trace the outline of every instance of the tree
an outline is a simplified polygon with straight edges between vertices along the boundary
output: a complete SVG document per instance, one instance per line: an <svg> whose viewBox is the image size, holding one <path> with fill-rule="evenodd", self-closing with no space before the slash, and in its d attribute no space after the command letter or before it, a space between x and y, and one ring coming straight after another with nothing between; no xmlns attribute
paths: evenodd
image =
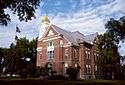
<svg viewBox="0 0 125 85"><path fill-rule="evenodd" d="M98 36L97 43L96 42L97 48L97 49L99 52L98 63L97 61L99 68L100 66L101 71L101 75L103 75L103 78L106 79L110 79L114 78L112 79L117 78L115 79L119 78L119 74L120 68L119 69L120 65L120 59L121 55L120 57L118 50L118 46L115 44L114 40L115 42L113 35L112 35L109 33L105 33L102 35Z"/></svg>
<svg viewBox="0 0 125 85"><path fill-rule="evenodd" d="M19 61L18 62L19 66L18 64L18 68L20 71L21 74L22 72L21 73L21 69L24 69L22 71L24 71L29 72L26 74L33 75L36 73L34 72L36 65L36 54L37 42L37 38L32 40L33 41L30 41L25 38L20 38L22 39L18 39L16 45L16 51Z"/></svg>
<svg viewBox="0 0 125 85"><path fill-rule="evenodd" d="M6 69L5 73L8 73L12 75L13 74L19 74L23 76L21 77L26 77L28 75L32 76L35 75L36 63L36 50L37 42L37 38L32 40L32 41L27 40L29 39L23 38L19 38L21 39L17 39L16 44L13 44L13 42L10 46L10 48L2 50L2 52L0 49L0 53L1 52L3 53L4 59L4 66Z"/></svg>
<svg viewBox="0 0 125 85"><path fill-rule="evenodd" d="M16 73L17 64L16 66L17 62L17 58L15 49L15 45L12 43L10 46L10 50L9 48L5 59L6 63L5 61L6 68L6 72L11 74L12 75L14 73Z"/></svg>
<svg viewBox="0 0 125 85"><path fill-rule="evenodd" d="M111 77L108 79L112 79L113 75L115 78L119 78L120 76L120 59L123 59L123 56L120 56L119 51L118 53L119 43L122 39L123 42L125 38L125 16L124 16L122 17L118 20L116 20L112 18L108 21L107 22L105 25L105 28L108 30L103 34L98 36L96 46L97 44L97 48L99 52L98 65L100 66L102 73L104 76L105 79L107 75L108 76Z"/></svg>
<svg viewBox="0 0 125 85"><path fill-rule="evenodd" d="M2 73L3 67L3 63L4 55L3 50L4 49L0 48L0 75Z"/></svg>
<svg viewBox="0 0 125 85"><path fill-rule="evenodd" d="M75 68L71 67L69 67L68 69L67 67L66 73L69 77L70 80L77 80L77 76L79 72L80 68L76 67Z"/></svg>
<svg viewBox="0 0 125 85"><path fill-rule="evenodd" d="M5 13L5 9L9 8L10 9L12 10L14 14L18 14L16 15L18 16L20 21L24 20L27 21L33 19L31 18L36 16L34 14L35 12L35 8L36 10L39 5L40 1L41 0L0 0L0 24L3 25L7 25L7 24L11 19L10 20L10 15Z"/></svg>
<svg viewBox="0 0 125 85"><path fill-rule="evenodd" d="M1 64L1 73L5 73L5 68L7 72L8 71L11 69L8 70L8 66L10 68L12 68L12 66L13 62L12 64L13 61L8 60L12 58L13 58L12 55L13 57L13 52L12 54L9 48L1 48L0 51L1 62L0 60ZM12 59L12 60L13 60L14 59Z"/></svg>
<svg viewBox="0 0 125 85"><path fill-rule="evenodd" d="M106 23L105 27L107 30L107 32L112 34L114 38L114 41L118 42L117 43L118 45L120 40L124 40L125 38L125 16L124 16L122 17L118 20L116 20L112 18Z"/></svg>
<svg viewBox="0 0 125 85"><path fill-rule="evenodd" d="M28 71L29 73L28 74L32 76L36 75L35 74L36 64L36 58L37 50L36 52L37 44L37 39L38 38L34 39L33 40L29 42L29 45L27 54L27 58L31 59L30 60L27 65Z"/></svg>
<svg viewBox="0 0 125 85"><path fill-rule="evenodd" d="M121 68L121 79L125 79L125 65L122 65Z"/></svg>

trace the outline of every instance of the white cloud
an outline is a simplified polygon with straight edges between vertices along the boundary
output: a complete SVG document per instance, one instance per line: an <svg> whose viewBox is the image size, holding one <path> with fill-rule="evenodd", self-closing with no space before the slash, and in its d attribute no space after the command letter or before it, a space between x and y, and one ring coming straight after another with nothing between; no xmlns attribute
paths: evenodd
<svg viewBox="0 0 125 85"><path fill-rule="evenodd" d="M120 42L120 44L119 53L122 55L120 56L125 56L125 40L124 43Z"/></svg>
<svg viewBox="0 0 125 85"><path fill-rule="evenodd" d="M58 14L56 15L53 13L48 14L50 18L50 21L54 24L60 27L70 31L74 31L78 30L83 33L85 33L85 34L98 32L101 33L105 32L104 25L109 18L114 17L112 16L115 12L116 13L118 17L115 18L118 18L124 15L122 14L125 13L125 3L124 5L125 0L109 0L103 5L98 6L94 8L93 4L85 2L87 1L85 0L80 0L81 7L77 9L77 11L74 10L78 5L75 0L71 0L69 1L73 4L71 9L68 9L72 11L69 13L58 12ZM13 14L11 14L12 16L11 15L12 20L10 24L6 27L0 26L0 47L4 45L5 40L6 42L10 42L14 41L15 32L15 28L17 24L21 28L21 32L22 31L20 36L22 37L25 36L30 39L37 36L38 34L38 28L40 27L41 21L41 14L44 15L44 12L43 14L42 9L44 8L40 7L42 8L41 10L40 8L36 10L36 19L33 19L33 20L26 23L27 22L21 22L19 21L17 16ZM58 0L57 2L59 2L54 5L58 5L54 7L58 7L59 4L61 7L61 4ZM12 38L8 41L8 39L11 35ZM42 2L41 5L42 6L46 3ZM86 8L83 6L87 5L88 3L88 7ZM12 12L10 11L6 10L10 13ZM55 9L56 11L56 8ZM8 45L9 47L9 44Z"/></svg>
<svg viewBox="0 0 125 85"><path fill-rule="evenodd" d="M23 21L21 22L19 21L17 16L15 15L17 14L14 14L8 9L5 11L11 15L10 18L11 16L11 22L7 25L9 26L0 26L0 47L8 47L11 43L15 41L14 38L15 40L15 35L17 34L18 36L19 37L28 37L26 38L30 39L34 38L38 36L38 27L41 21L40 18L41 15L39 14L41 14L40 11L41 13L40 9L37 9L36 11L36 15L35 13L36 17L34 20L34 18L30 21L27 22ZM22 33L18 34L16 33L16 26L18 26L20 28L21 32Z"/></svg>
<svg viewBox="0 0 125 85"><path fill-rule="evenodd" d="M80 10L78 12L65 15L65 17L61 17L65 14L61 13L58 13L57 17L56 15L55 18L51 21L55 24L60 27L70 31L74 31L78 30L83 33L86 34L88 34L96 32L103 33L105 32L105 28L104 26L107 20L109 20L109 18L113 18L112 17L117 19L121 17L125 14L125 1L123 0L118 0L114 1L109 0L110 3L99 6L92 10L93 9L89 8L89 11L85 11L85 9L83 8ZM122 48L119 49L120 54L125 55L124 52L125 52L124 48L125 50L125 45L122 45ZM82 0L83 5L85 5L85 2L86 1ZM112 15L114 14L116 13L118 15L115 17Z"/></svg>
<svg viewBox="0 0 125 85"><path fill-rule="evenodd" d="M89 33L90 31L90 33L94 32L98 31L97 32L101 33L105 32L104 26L106 22L113 14L114 13L121 13L121 16L118 17L124 16L123 15L122 12L125 12L122 7L124 7L125 5L124 3L123 5L124 0L118 0L114 1L109 0L108 2L110 2L110 3L99 6L94 9L90 11L85 12L85 9L83 8L77 12L75 13L68 14L66 15L63 13L58 13L58 15L54 17L55 18L51 21L55 24L61 27L62 28L72 31L76 30L83 31L87 31ZM85 0L81 0L81 2L84 6L86 4ZM66 17L62 17L64 14L65 16Z"/></svg>

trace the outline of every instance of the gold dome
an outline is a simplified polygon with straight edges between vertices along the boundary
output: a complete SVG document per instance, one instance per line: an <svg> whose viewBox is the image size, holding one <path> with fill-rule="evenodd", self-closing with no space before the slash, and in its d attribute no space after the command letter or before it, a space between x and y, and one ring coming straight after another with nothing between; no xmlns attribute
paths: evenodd
<svg viewBox="0 0 125 85"><path fill-rule="evenodd" d="M48 17L49 16L46 16L42 17L42 22L45 23L50 23L50 21Z"/></svg>

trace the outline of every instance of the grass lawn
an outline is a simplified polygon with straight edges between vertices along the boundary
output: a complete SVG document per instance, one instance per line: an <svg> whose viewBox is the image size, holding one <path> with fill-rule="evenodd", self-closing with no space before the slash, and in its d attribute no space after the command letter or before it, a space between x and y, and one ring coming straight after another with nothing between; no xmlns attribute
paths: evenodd
<svg viewBox="0 0 125 85"><path fill-rule="evenodd" d="M0 81L0 85L125 85L125 81L121 80L123 81L119 80L85 80L73 81L59 80L48 80L34 79L1 79Z"/></svg>

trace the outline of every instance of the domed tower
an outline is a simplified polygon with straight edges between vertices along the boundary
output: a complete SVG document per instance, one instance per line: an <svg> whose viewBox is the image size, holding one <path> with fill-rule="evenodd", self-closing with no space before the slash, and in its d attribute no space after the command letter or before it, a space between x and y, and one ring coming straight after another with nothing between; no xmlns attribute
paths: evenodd
<svg viewBox="0 0 125 85"><path fill-rule="evenodd" d="M50 21L48 17L49 16L44 16L43 18L42 16L42 21L39 31L39 38L37 39L41 39L43 37L43 33L45 33L45 30L46 32L49 27L50 27L51 23L50 25Z"/></svg>
<svg viewBox="0 0 125 85"><path fill-rule="evenodd" d="M49 18L47 17L49 16L45 16L43 17L42 18L42 23L47 24L51 23L50 22Z"/></svg>

